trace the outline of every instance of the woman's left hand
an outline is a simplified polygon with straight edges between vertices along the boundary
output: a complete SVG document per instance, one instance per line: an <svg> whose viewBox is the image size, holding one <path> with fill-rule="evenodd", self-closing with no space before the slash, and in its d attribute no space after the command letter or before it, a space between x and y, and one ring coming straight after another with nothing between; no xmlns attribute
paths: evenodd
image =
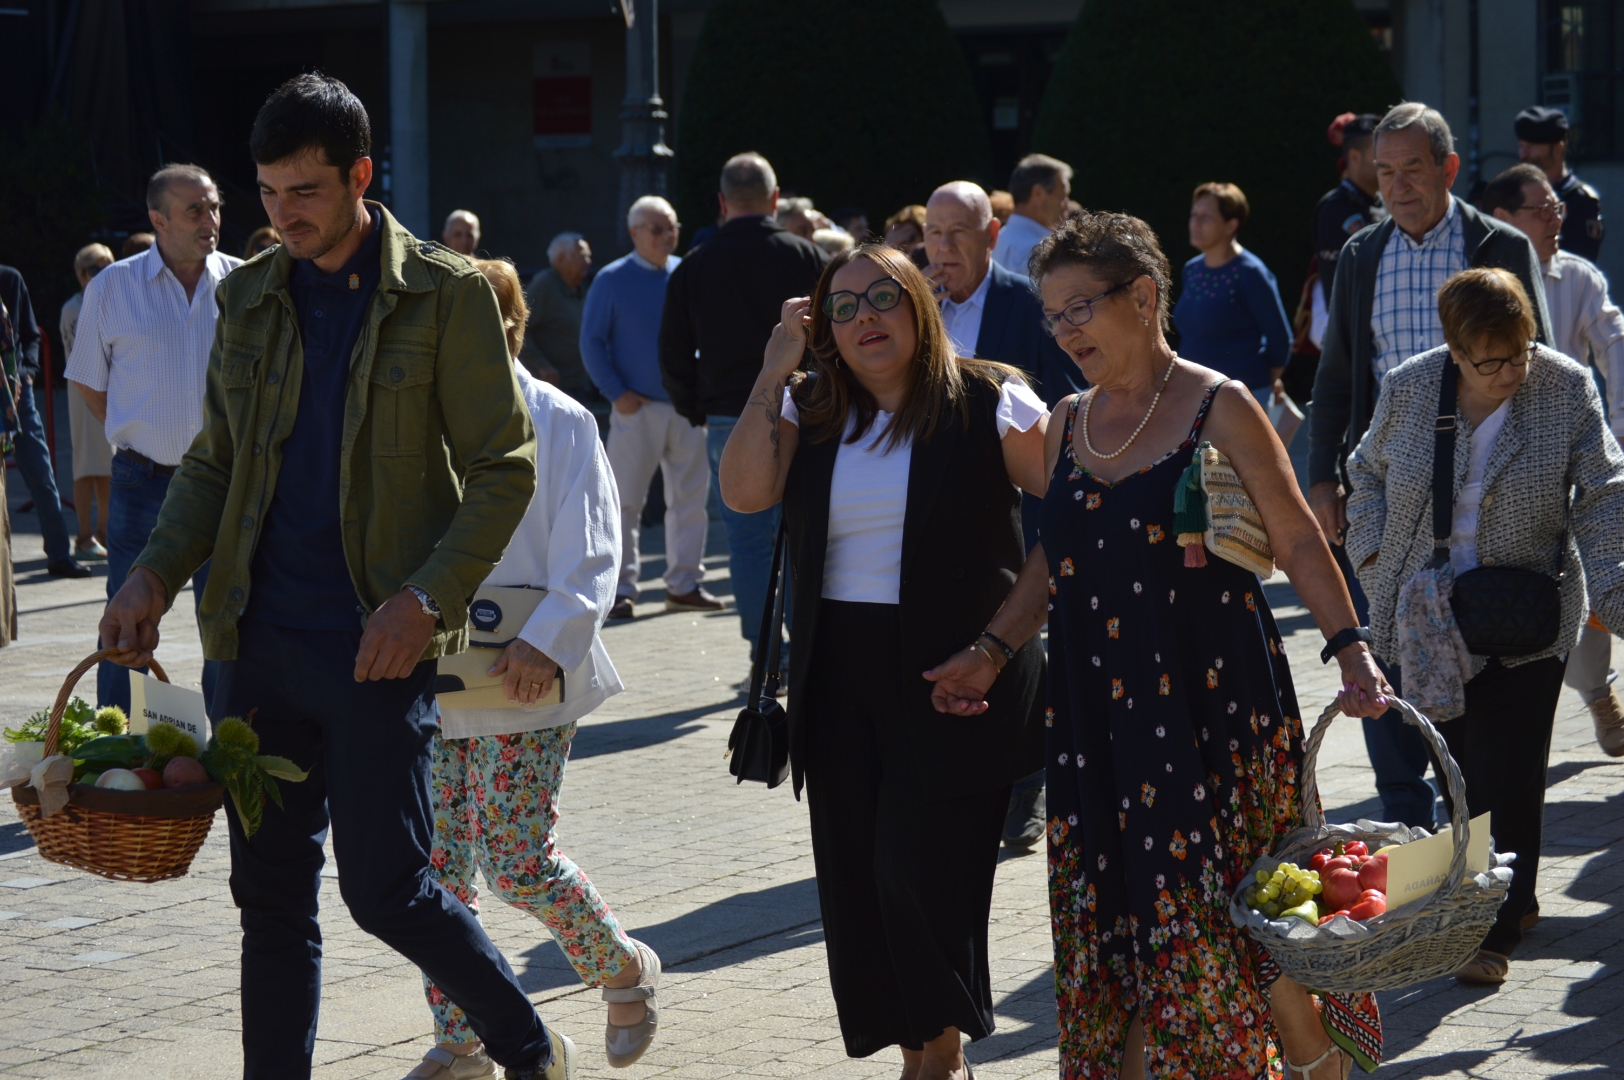
<svg viewBox="0 0 1624 1080"><path fill-rule="evenodd" d="M978 648L971 646L961 650L943 663L922 674L925 679L934 683L931 696L933 706L940 713L964 716L973 716L985 712L989 706L984 697L999 673L987 655Z"/></svg>
<svg viewBox="0 0 1624 1080"><path fill-rule="evenodd" d="M497 663L488 671L488 675L504 674L504 689L508 700L525 705L532 705L549 695L560 666L544 653L520 639L515 639L506 647Z"/></svg>
<svg viewBox="0 0 1624 1080"><path fill-rule="evenodd" d="M1336 656L1341 669L1343 688L1336 700L1344 714L1350 717L1379 717L1389 709L1388 699L1395 693L1364 643L1356 643L1343 648Z"/></svg>

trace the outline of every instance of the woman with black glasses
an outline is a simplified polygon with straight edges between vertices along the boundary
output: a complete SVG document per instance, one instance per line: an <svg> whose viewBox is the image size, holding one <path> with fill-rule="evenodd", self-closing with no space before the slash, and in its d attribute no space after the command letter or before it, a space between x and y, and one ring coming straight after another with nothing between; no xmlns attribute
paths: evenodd
<svg viewBox="0 0 1624 1080"><path fill-rule="evenodd" d="M811 297L787 300L748 405L728 441L719 470L723 498L737 512L761 512L782 501L794 588L792 635L797 647L788 708L795 791L806 785L831 982L847 1052L857 1058L900 1044L906 1080L962 1080L970 1073L961 1052L961 1033L978 1040L994 1030L986 938L995 868L1012 781L1039 768L1043 735L1039 701L1045 659L1037 641L1015 649L986 631L1022 566L1024 553L1017 486L1040 493L1046 409L1013 368L954 356L928 282L903 252L867 243L833 258ZM997 674L982 711L943 717L932 705L933 665L968 647ZM811 375L796 375L809 345Z"/></svg>

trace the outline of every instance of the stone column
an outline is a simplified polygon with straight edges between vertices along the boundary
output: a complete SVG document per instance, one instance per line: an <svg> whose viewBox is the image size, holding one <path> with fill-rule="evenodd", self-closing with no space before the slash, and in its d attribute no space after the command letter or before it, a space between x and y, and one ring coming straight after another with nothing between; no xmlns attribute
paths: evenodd
<svg viewBox="0 0 1624 1080"><path fill-rule="evenodd" d="M621 107L622 143L614 154L621 166L620 196L611 234L621 237L620 250L630 250L630 241L625 226L625 216L630 206L638 197L651 194L669 197L669 168L674 152L664 143L665 125L668 115L658 91L658 27L657 0L620 0L627 23L626 95Z"/></svg>
<svg viewBox="0 0 1624 1080"><path fill-rule="evenodd" d="M388 36L390 126L387 134L390 163L389 173L391 213L416 236L425 239L437 238L438 232L431 227L429 200L430 179L426 0L389 0L387 12Z"/></svg>

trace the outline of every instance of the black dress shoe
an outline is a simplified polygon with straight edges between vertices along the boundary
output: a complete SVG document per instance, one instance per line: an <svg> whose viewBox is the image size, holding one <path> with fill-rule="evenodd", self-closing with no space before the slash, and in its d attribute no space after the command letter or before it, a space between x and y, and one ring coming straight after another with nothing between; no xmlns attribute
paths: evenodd
<svg viewBox="0 0 1624 1080"><path fill-rule="evenodd" d="M635 618L635 606L631 597L618 597L607 614L607 619L615 620L630 619Z"/></svg>
<svg viewBox="0 0 1624 1080"><path fill-rule="evenodd" d="M1014 792L1011 799L1004 828L1003 841L1009 848L1028 849L1035 845L1044 837L1046 826L1045 785L1040 781Z"/></svg>
<svg viewBox="0 0 1624 1080"><path fill-rule="evenodd" d="M69 556L49 562L47 569L48 575L55 578L81 579L91 577L93 572Z"/></svg>

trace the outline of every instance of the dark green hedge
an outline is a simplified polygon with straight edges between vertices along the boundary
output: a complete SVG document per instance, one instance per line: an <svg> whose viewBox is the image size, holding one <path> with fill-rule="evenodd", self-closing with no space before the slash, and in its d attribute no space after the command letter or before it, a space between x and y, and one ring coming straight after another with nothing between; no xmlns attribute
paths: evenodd
<svg viewBox="0 0 1624 1080"><path fill-rule="evenodd" d="M1130 212L1152 224L1175 268L1195 253L1188 245L1187 221L1192 188L1205 181L1233 181L1245 191L1253 213L1238 238L1276 273L1289 316L1294 309L1311 253L1310 218L1315 201L1336 182L1336 151L1326 141L1327 125L1342 111L1381 113L1403 98L1388 62L1350 0L1086 0L1058 59L1036 121L1034 149L1068 160L1077 170L1073 194L1086 208Z"/></svg>
<svg viewBox="0 0 1624 1080"><path fill-rule="evenodd" d="M769 158L783 188L810 197L827 214L849 205L863 208L876 230L883 218L910 203L922 203L936 185L955 179L988 180L987 128L963 55L933 0L829 0L813 5L791 0L718 0L710 5L693 56L677 126L674 199L689 234L712 219L706 201L716 190L722 164L735 153L754 149Z"/></svg>

